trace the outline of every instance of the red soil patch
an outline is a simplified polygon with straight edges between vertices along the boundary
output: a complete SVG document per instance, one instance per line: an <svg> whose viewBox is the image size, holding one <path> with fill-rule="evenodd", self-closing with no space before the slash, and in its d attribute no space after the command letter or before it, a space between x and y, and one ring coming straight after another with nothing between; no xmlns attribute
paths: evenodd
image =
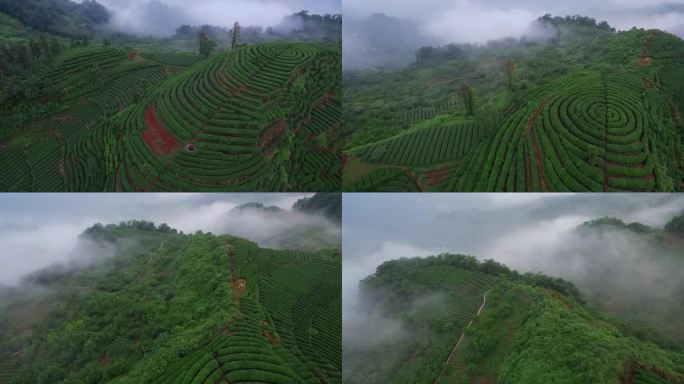
<svg viewBox="0 0 684 384"><path fill-rule="evenodd" d="M535 125L540 113L545 108L546 101L542 101L539 105L533 112L530 117L527 124L527 132L529 132L533 147L539 176L542 190L547 190L546 182L544 174L542 165L541 152L536 138L535 129Z"/></svg>
<svg viewBox="0 0 684 384"><path fill-rule="evenodd" d="M144 119L147 127L143 133L143 138L147 145L156 155L160 155L162 153L167 155L171 154L173 150L179 147L179 143L163 126L156 116L154 107L152 104L145 110Z"/></svg>
<svg viewBox="0 0 684 384"><path fill-rule="evenodd" d="M674 384L684 384L684 379L680 376L671 374L660 369L655 367L650 367L635 361L632 361L625 367L619 378L619 382L622 384L633 384L635 379L636 373L639 370L649 372L658 376Z"/></svg>
<svg viewBox="0 0 684 384"><path fill-rule="evenodd" d="M349 161L349 156L346 154L342 154L341 159L341 170L344 170L347 165Z"/></svg>
<svg viewBox="0 0 684 384"><path fill-rule="evenodd" d="M434 186L439 184L443 182L447 178L449 171L449 166L445 165L445 166L440 167L427 171L424 175L424 177L427 181L429 186Z"/></svg>
<svg viewBox="0 0 684 384"><path fill-rule="evenodd" d="M234 97L242 93L242 91L246 89L246 85L242 83L239 83L236 90L232 92L231 91L231 96Z"/></svg>
<svg viewBox="0 0 684 384"><path fill-rule="evenodd" d="M425 191L418 179L411 171L407 171L406 170L407 174L414 184L420 193Z"/></svg>
<svg viewBox="0 0 684 384"><path fill-rule="evenodd" d="M326 384L328 383L324 376L321 373L317 368L310 368L310 372L317 377L318 380L320 384Z"/></svg>
<svg viewBox="0 0 684 384"><path fill-rule="evenodd" d="M654 85L652 81L647 77L645 77L644 80L644 84L646 89L650 90L654 89Z"/></svg>
<svg viewBox="0 0 684 384"><path fill-rule="evenodd" d="M481 377L476 377L471 380L471 384L496 384L496 382L495 380L485 376L479 376Z"/></svg>
<svg viewBox="0 0 684 384"><path fill-rule="evenodd" d="M233 285L233 288L235 293L238 297L242 295L246 288L246 280L244 279L237 279Z"/></svg>
<svg viewBox="0 0 684 384"><path fill-rule="evenodd" d="M115 174L115 192L122 192L123 190L121 184L121 180L120 169L117 169L116 173Z"/></svg>
<svg viewBox="0 0 684 384"><path fill-rule="evenodd" d="M133 50L128 53L128 57L130 61L135 61L137 58L137 51Z"/></svg>
<svg viewBox="0 0 684 384"><path fill-rule="evenodd" d="M259 149L263 151L266 154L272 156L274 151L269 151L275 142L282 137L286 130L285 122L281 121L275 121L268 126L261 132L259 142Z"/></svg>
<svg viewBox="0 0 684 384"><path fill-rule="evenodd" d="M636 65L639 67L644 67L651 64L654 60L654 58L650 56L645 56L641 55L643 56L638 56L636 60Z"/></svg>
<svg viewBox="0 0 684 384"><path fill-rule="evenodd" d="M266 328L267 324L264 320L258 322L261 329L261 334L271 345L275 345L280 344L280 341L271 334Z"/></svg>
<svg viewBox="0 0 684 384"><path fill-rule="evenodd" d="M64 115L57 115L59 116L54 116L50 118L51 120L56 121L66 121L75 120L72 116Z"/></svg>
<svg viewBox="0 0 684 384"><path fill-rule="evenodd" d="M571 310L572 308L570 304L565 300L563 298L559 293L553 290L547 289L547 293L548 293L550 297L558 302L567 310Z"/></svg>
<svg viewBox="0 0 684 384"><path fill-rule="evenodd" d="M670 107L671 115L676 124L680 122L679 110L671 98L669 102Z"/></svg>
<svg viewBox="0 0 684 384"><path fill-rule="evenodd" d="M261 331L261 335L265 338L266 338L270 345L275 345L279 344L279 341L272 335L267 330L263 329Z"/></svg>
<svg viewBox="0 0 684 384"><path fill-rule="evenodd" d="M231 323L225 323L221 330L221 334L225 335L226 336L233 336L234 334L231 330Z"/></svg>

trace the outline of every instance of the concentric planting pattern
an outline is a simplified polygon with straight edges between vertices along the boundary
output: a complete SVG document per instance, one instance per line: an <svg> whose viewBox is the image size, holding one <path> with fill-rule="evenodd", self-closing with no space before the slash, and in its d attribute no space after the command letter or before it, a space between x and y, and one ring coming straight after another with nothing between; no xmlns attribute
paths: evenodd
<svg viewBox="0 0 684 384"><path fill-rule="evenodd" d="M185 72L172 82L168 82L143 105L126 115L122 123L129 134L123 138L127 140L125 161L121 169L121 187L125 190L249 190L272 191L299 190L333 190L339 187L339 152L335 149L337 137L335 130L339 125L340 105L337 99L339 55L312 46L274 43L241 48L228 55L219 55L202 65Z"/></svg>

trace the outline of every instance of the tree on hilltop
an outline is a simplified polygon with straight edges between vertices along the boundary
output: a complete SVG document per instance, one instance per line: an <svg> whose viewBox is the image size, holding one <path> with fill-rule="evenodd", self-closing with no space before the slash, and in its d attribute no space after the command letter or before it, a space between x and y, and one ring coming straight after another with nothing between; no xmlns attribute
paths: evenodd
<svg viewBox="0 0 684 384"><path fill-rule="evenodd" d="M234 49L238 46L239 36L240 38L240 32L241 28L237 20L234 24L232 31L231 48Z"/></svg>

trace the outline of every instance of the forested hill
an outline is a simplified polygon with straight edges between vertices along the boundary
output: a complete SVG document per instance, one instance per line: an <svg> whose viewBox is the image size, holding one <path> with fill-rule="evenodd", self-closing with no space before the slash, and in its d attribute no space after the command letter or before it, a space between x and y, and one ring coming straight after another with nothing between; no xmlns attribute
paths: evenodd
<svg viewBox="0 0 684 384"><path fill-rule="evenodd" d="M521 274L491 260L481 262L471 256L444 254L436 256L389 261L379 266L374 274L362 281L360 286L359 313L347 315L358 324L362 324L345 336L343 356L345 381L351 383L491 383L514 384L572 383L677 384L684 382L684 351L666 348L642 339L627 326L609 316L587 306L577 288L567 281L539 274Z"/></svg>
<svg viewBox="0 0 684 384"><path fill-rule="evenodd" d="M14 298L2 303L0 318L0 383L207 383L268 382L272 383L341 382L341 280L340 250L311 253L264 249L247 240L227 235L219 236L207 233L183 234L167 226L141 221L134 221L115 225L96 225L81 235L79 252L87 255L87 261L43 270L26 278L24 284L13 291Z"/></svg>
<svg viewBox="0 0 684 384"><path fill-rule="evenodd" d="M633 29L616 33L609 24L579 16L563 18L546 15L537 21L533 32L523 38L492 41L484 45L454 44L419 49L414 64L402 69L345 73L342 83L345 89L343 134L345 138L343 189L350 191L576 191L681 191L684 187L684 162L681 157L684 104L684 42L676 36L657 30Z"/></svg>
<svg viewBox="0 0 684 384"><path fill-rule="evenodd" d="M94 0L85 0L79 3L69 0L0 0L0 12L3 12L20 21L25 25L40 31L71 38L83 38L92 36L96 29L109 21L110 13L103 5Z"/></svg>

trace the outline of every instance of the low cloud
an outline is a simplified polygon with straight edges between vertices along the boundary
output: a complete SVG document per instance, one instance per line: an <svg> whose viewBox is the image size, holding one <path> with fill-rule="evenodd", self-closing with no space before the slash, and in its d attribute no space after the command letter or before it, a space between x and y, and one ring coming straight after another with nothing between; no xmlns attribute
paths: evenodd
<svg viewBox="0 0 684 384"><path fill-rule="evenodd" d="M208 24L223 27L231 27L235 21L247 26L275 26L286 16L306 9L313 13L326 14L341 13L341 0L326 0L322 1L304 0L233 0L229 1L215 0L155 0L149 1L127 0L100 0L112 13L111 27L118 31L127 32L142 35L168 36L173 35L177 27L183 24L196 25Z"/></svg>
<svg viewBox="0 0 684 384"><path fill-rule="evenodd" d="M292 243L282 243L283 239L302 235L290 231L303 228L314 228L321 232L321 236L332 244L339 243L340 230L339 223L334 223L322 216L292 211L291 207L298 200L311 194L153 194L5 194L0 197L0 245L3 250L0 259L0 285L17 284L24 275L56 263L72 264L87 263L96 253L79 239L79 235L87 228L98 222L105 224L131 220L143 220L167 224L174 228L189 233L200 231L241 236L268 247L281 247ZM282 214L275 215L257 210L235 210L239 205L254 202L282 209Z"/></svg>
<svg viewBox="0 0 684 384"><path fill-rule="evenodd" d="M542 195L508 194L354 194L344 196L343 237L343 274L344 332L353 335L365 326L371 329L387 320L377 314L369 315L359 296L358 285L360 280L374 273L377 266L390 259L433 255L445 252L475 255L480 260L493 259L521 272L539 272L573 281L592 303L619 311L630 305L642 309L634 312L634 318L675 335L680 332L669 318L673 313L659 314L684 295L684 279L681 274L684 263L677 241L615 229L578 229L586 221L607 216L620 218L626 222L636 221L661 229L672 217L684 213L684 197L670 194L560 194Z"/></svg>
<svg viewBox="0 0 684 384"><path fill-rule="evenodd" d="M684 37L684 5L667 0L612 0L604 1L584 0L552 2L541 0L522 0L513 2L502 0L425 0L420 2L405 0L347 0L344 5L345 23L344 39L347 44L344 54L345 68L349 70L373 68L377 66L389 67L408 64L413 61L415 51L422 45L441 45L455 43L485 44L489 41L506 38L537 37L540 30L535 24L536 19L548 13L556 16L577 15L588 16L600 21L606 21L618 30L628 30L632 28L660 29ZM395 23L382 25L373 14L383 14L390 18L397 18ZM405 33L393 33L394 29L409 32L409 38ZM380 51L385 57L374 57L375 51Z"/></svg>

